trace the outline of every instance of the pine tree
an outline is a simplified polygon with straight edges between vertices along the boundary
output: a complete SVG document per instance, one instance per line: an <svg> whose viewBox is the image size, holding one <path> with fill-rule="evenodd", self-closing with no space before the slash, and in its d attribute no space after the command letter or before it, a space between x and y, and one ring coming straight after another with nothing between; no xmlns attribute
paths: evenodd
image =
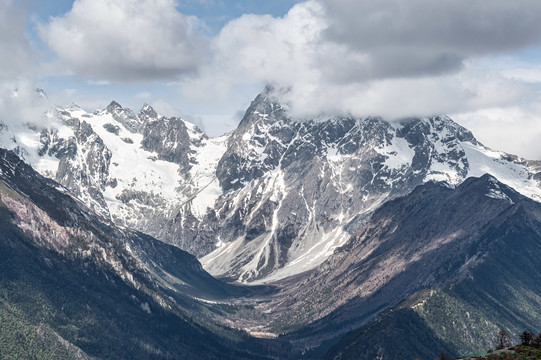
<svg viewBox="0 0 541 360"><path fill-rule="evenodd" d="M502 330L499 331L497 339L497 345L496 349L500 350L510 346L512 345L510 337L506 331L502 329Z"/></svg>
<svg viewBox="0 0 541 360"><path fill-rule="evenodd" d="M531 345L532 342L535 337L535 334L531 332L525 331L519 336L522 345L527 346Z"/></svg>
<svg viewBox="0 0 541 360"><path fill-rule="evenodd" d="M541 348L541 331L531 342L531 346L535 347L536 348Z"/></svg>

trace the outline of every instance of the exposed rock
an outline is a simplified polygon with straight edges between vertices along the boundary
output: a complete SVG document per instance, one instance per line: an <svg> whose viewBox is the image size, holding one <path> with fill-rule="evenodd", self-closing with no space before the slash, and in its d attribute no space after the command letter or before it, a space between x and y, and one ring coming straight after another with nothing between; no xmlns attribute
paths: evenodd
<svg viewBox="0 0 541 360"><path fill-rule="evenodd" d="M120 123L128 130L133 133L140 133L142 130L144 125L142 121L129 109L123 107L115 101L113 101L107 106L106 110L112 115L114 119Z"/></svg>

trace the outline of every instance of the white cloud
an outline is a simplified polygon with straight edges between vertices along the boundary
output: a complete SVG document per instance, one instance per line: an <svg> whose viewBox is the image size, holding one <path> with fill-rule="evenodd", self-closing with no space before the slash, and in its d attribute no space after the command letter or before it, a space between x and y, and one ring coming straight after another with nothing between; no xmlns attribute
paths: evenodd
<svg viewBox="0 0 541 360"><path fill-rule="evenodd" d="M151 94L151 93L147 91L145 91L138 93L135 97L138 99L144 100L146 99L150 99L152 95Z"/></svg>
<svg viewBox="0 0 541 360"><path fill-rule="evenodd" d="M180 110L175 107L165 100L160 98L151 101L150 105L161 115L163 115L169 117L181 116Z"/></svg>
<svg viewBox="0 0 541 360"><path fill-rule="evenodd" d="M29 42L25 35L25 23L24 14L18 8L14 6L11 0L0 0L0 81L27 75L31 63L32 55L32 50Z"/></svg>
<svg viewBox="0 0 541 360"><path fill-rule="evenodd" d="M158 99L153 99L149 104L155 109L158 114L169 117L179 117L190 122L194 124L204 131L205 131L204 124L199 117L195 117L181 113L183 112L175 106L171 104L167 101L161 98L156 98Z"/></svg>
<svg viewBox="0 0 541 360"><path fill-rule="evenodd" d="M83 90L83 91L78 87L68 87L64 88L61 88L57 90L47 91L48 99L50 103L61 107L68 106L72 104L76 104L87 111L91 111L105 108L112 100L107 94L100 92L90 92ZM48 88L46 83L39 85L46 89Z"/></svg>
<svg viewBox="0 0 541 360"><path fill-rule="evenodd" d="M10 0L0 0L0 123L7 124L10 129L18 129L26 123L42 124L48 120L43 115L50 108L38 94L32 80L33 72L33 61L34 53L26 35L26 24L25 15L21 8Z"/></svg>
<svg viewBox="0 0 541 360"><path fill-rule="evenodd" d="M529 83L541 83L541 66L539 65L533 67L519 67L502 70L502 74L506 77L512 79L523 81Z"/></svg>
<svg viewBox="0 0 541 360"><path fill-rule="evenodd" d="M103 80L128 82L137 81L148 81L174 78L182 74L192 72L196 70L205 53L206 41L198 32L199 22L195 17L186 16L177 11L175 0L75 0L71 11L60 17L52 18L50 22L40 27L41 36L57 54L60 59L71 67L77 75Z"/></svg>
<svg viewBox="0 0 541 360"><path fill-rule="evenodd" d="M389 118L440 113L459 114L461 120L473 124L472 118L477 113L484 124L499 124L500 128L508 130L494 113L500 108L518 129L526 130L534 124L531 103L538 100L536 84L540 80L538 68L521 66L512 61L504 66L489 66L494 57L541 44L541 24L538 20L541 4L538 0L492 0L489 5L485 0L308 0L293 6L285 16L245 15L231 21L208 43L197 31L204 26L195 18L181 15L174 0L76 0L71 11L41 27L43 38L76 75L109 81L148 81L163 79L181 86L183 107L190 102L199 104L208 130L229 129L236 112L269 82L285 90L282 95L296 117L305 118L348 112L357 115L381 115ZM156 106L167 112L176 112L169 97L166 104L156 100ZM148 98L141 88L138 98ZM486 134L496 134L496 130L487 129ZM501 140L489 135L487 139ZM487 144L496 148L490 140Z"/></svg>
<svg viewBox="0 0 541 360"><path fill-rule="evenodd" d="M499 150L518 155L527 159L541 159L541 148L538 141L541 137L541 105L532 104L528 106L517 106L502 108L488 108L473 112L457 114L452 114L453 119L472 131L478 140L495 150ZM541 98L537 98L537 104L541 104Z"/></svg>
<svg viewBox="0 0 541 360"><path fill-rule="evenodd" d="M49 124L50 119L45 116L45 113L53 110L53 107L44 99L38 93L32 81L26 79L20 78L15 81L7 81L0 84L0 123L6 124L11 131L16 131L23 128L27 124L33 124L39 126L45 126Z"/></svg>
<svg viewBox="0 0 541 360"><path fill-rule="evenodd" d="M302 78L305 83L313 76L317 74L317 68L313 63L321 51L317 48L318 38L325 26L322 17L322 8L317 2L310 2L302 5L293 7L284 18L274 18L268 15L245 15L228 23L212 42L211 49L213 57L211 63L202 69L198 77L184 81L185 95L194 98L206 98L210 92L216 98L228 97L233 86L238 84L245 85L270 82L287 85Z"/></svg>
<svg viewBox="0 0 541 360"><path fill-rule="evenodd" d="M502 2L493 9L475 1L461 10L456 1L437 2L416 0L406 4L400 0L368 1L363 2L344 0L322 1L311 0L296 5L282 19L269 16L246 15L228 23L212 43L213 60L195 78L182 82L185 97L229 100L238 86L271 83L289 90L283 96L297 117L310 117L322 113L349 112L359 115L380 115L392 117L470 111L487 107L506 106L533 90L512 79L505 78L498 72L487 72L469 60L492 51L502 51L514 46L512 42L528 28L540 32L541 27L537 22L533 23L527 11ZM520 14L524 14L527 25L519 26L519 31L505 30L511 34L499 40L490 38L492 32L499 35L498 27L516 19ZM529 36L518 43L523 46L533 43L538 37ZM446 13L449 18L421 20L423 15L442 16ZM482 23L483 15L495 17L498 21ZM453 24L463 26L449 34ZM524 5L532 0L518 0L519 5ZM485 40L491 45L478 45ZM503 15L509 14L511 21Z"/></svg>

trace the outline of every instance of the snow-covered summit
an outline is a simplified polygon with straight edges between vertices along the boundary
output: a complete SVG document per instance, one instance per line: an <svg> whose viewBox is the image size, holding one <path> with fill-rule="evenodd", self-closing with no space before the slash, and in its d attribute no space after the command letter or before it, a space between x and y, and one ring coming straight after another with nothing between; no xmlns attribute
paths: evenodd
<svg viewBox="0 0 541 360"><path fill-rule="evenodd" d="M69 189L71 193L99 214L114 221L118 224L135 228L152 234L161 235L162 240L174 242L162 234L165 222L179 214L194 221L202 217L221 193L215 185L215 176L213 170L218 159L225 150L224 139L210 139L194 125L179 118L168 118L160 115L146 103L137 114L113 100L106 108L89 113L75 105L56 109L47 128L31 126L12 132L7 125L1 123L0 134L1 146L15 151L41 173L56 180Z"/></svg>
<svg viewBox="0 0 541 360"><path fill-rule="evenodd" d="M158 113L148 104L145 103L141 109L138 114L139 119L145 119L143 120L152 119L158 119L159 117Z"/></svg>
<svg viewBox="0 0 541 360"><path fill-rule="evenodd" d="M526 196L541 201L541 189L535 177L538 171L528 161L488 149L476 140L472 133L445 115L425 118L409 118L392 124L377 117L358 118L350 116L338 116L318 121L294 121L288 115L287 108L264 92L254 100L238 128L231 135L226 152L218 164L217 177L226 193L218 202L217 222L221 241L215 251L202 258L204 267L214 275L229 276L245 281L271 281L312 269L327 259L336 249L344 244L378 206L390 199L410 191L418 185L431 180L444 181L456 186L469 177L489 173Z"/></svg>
<svg viewBox="0 0 541 360"><path fill-rule="evenodd" d="M0 126L0 145L15 150L38 171L57 180L92 209L121 225L133 227L198 255L206 269L215 275L226 276L244 281L271 281L312 269L323 263L339 247L345 244L379 206L391 199L409 192L418 185L433 180L443 180L452 185L461 184L466 178L487 173L526 196L541 202L541 165L489 149L477 141L472 133L446 116L407 119L390 123L378 117L333 116L325 119L298 121L290 117L288 109L268 88L251 103L237 129L222 137L210 139L196 126L180 118L161 116L146 103L137 114L114 101L104 109L89 113L77 106L57 109L47 127L29 127L15 131L4 125ZM485 193L492 198L512 197L503 190L493 189Z"/></svg>

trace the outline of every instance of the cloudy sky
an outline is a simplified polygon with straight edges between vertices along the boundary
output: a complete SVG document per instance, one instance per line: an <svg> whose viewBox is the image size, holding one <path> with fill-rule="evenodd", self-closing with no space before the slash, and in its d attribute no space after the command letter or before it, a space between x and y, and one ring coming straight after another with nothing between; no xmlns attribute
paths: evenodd
<svg viewBox="0 0 541 360"><path fill-rule="evenodd" d="M268 82L289 89L284 97L294 115L302 119L327 114L381 115L390 120L413 115L423 116L446 113L471 130L485 145L529 158L541 159L541 24L541 1L535 0L272 0L0 0L0 113L15 106L6 99L6 90L42 87L55 104L68 105L74 102L87 109L103 108L113 99L136 110L148 102L164 115L180 115L199 124L213 137L235 127L248 104Z"/></svg>

